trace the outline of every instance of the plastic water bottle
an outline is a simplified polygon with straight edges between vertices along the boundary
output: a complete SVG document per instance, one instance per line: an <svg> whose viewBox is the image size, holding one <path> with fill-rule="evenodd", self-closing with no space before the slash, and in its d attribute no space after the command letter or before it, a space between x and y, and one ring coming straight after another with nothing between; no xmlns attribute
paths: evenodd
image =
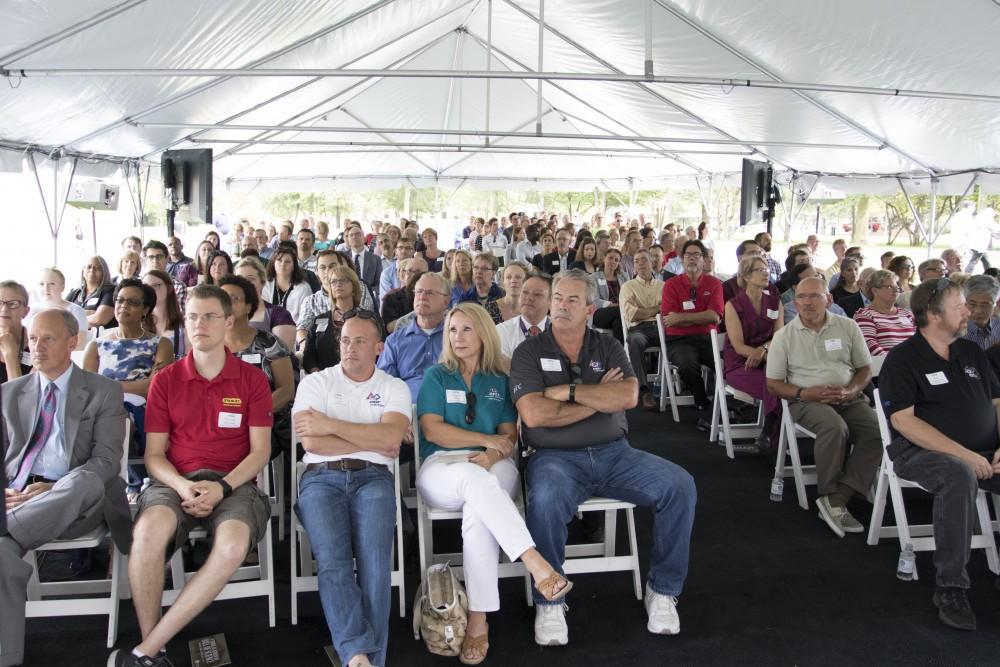
<svg viewBox="0 0 1000 667"><path fill-rule="evenodd" d="M772 482L770 490L770 500L776 502L781 502L783 497L783 479L779 476L775 476Z"/></svg>
<svg viewBox="0 0 1000 667"><path fill-rule="evenodd" d="M652 387L652 394L657 398L659 398L661 394L661 384L658 376L654 381Z"/></svg>
<svg viewBox="0 0 1000 667"><path fill-rule="evenodd" d="M901 552L898 563L896 575L898 579L905 581L912 581L915 567L915 556L913 546L907 543Z"/></svg>

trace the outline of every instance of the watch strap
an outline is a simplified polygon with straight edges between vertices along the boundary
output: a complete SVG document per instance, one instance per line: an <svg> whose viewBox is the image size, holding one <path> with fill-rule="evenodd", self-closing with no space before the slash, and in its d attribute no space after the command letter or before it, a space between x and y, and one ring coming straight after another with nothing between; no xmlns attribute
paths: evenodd
<svg viewBox="0 0 1000 667"><path fill-rule="evenodd" d="M221 485L223 492L223 497L228 498L233 492L233 487L224 479L220 478L217 482Z"/></svg>

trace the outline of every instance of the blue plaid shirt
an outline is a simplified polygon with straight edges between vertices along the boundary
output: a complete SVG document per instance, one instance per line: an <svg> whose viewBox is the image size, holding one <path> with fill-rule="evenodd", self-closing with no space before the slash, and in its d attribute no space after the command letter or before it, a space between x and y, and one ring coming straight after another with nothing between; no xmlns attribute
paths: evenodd
<svg viewBox="0 0 1000 667"><path fill-rule="evenodd" d="M970 319L967 324L967 333L965 338L975 343L984 351L1000 343L1000 316L992 316L984 328Z"/></svg>

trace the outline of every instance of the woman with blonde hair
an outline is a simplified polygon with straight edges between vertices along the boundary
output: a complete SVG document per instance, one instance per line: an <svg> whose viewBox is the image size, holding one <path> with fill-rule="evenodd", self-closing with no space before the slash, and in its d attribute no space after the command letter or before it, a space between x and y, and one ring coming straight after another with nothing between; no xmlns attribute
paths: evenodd
<svg viewBox="0 0 1000 667"><path fill-rule="evenodd" d="M241 259L235 266L233 274L246 279L254 286L258 293L258 308L250 315L249 320L250 325L262 331L271 333L281 340L289 350L295 349L296 325L291 315L284 307L266 302L263 298L262 293L267 280L265 268L258 258L249 257Z"/></svg>
<svg viewBox="0 0 1000 667"><path fill-rule="evenodd" d="M525 281L532 274L527 264L516 260L503 268L501 272L501 282L506 295L496 301L501 314L502 321L509 320L520 315L520 307L519 302L521 290Z"/></svg>
<svg viewBox="0 0 1000 667"><path fill-rule="evenodd" d="M517 416L508 389L508 379L502 369L499 337L488 313L475 302L455 305L445 320L441 363L426 370L416 405L420 426L420 456L423 462L416 480L419 493L430 506L447 511L463 512L463 564L470 609L467 632L459 660L465 664L478 664L484 660L489 647L486 614L499 609L498 578L498 555L501 547L512 562L520 558L533 577L536 589L549 601L563 599L573 585L539 554L520 514L512 500L519 481L517 467L513 460Z"/></svg>
<svg viewBox="0 0 1000 667"><path fill-rule="evenodd" d="M138 278L141 267L141 259L138 253L128 250L121 255L118 265L118 276L115 277L112 282L116 287L120 280Z"/></svg>
<svg viewBox="0 0 1000 667"><path fill-rule="evenodd" d="M473 274L474 263L472 255L469 251L462 249L457 249L452 264L452 268L450 280L452 284L452 296L451 301L452 305L458 303L461 296L475 289Z"/></svg>
<svg viewBox="0 0 1000 667"><path fill-rule="evenodd" d="M453 276L454 272L453 267L454 258L457 251L456 249L449 249L445 252L442 266L441 273L444 278L450 282L453 282L454 278Z"/></svg>

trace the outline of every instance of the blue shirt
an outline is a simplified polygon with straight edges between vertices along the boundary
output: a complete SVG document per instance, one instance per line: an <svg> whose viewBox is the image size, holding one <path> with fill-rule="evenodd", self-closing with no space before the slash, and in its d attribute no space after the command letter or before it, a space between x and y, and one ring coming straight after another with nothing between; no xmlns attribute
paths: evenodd
<svg viewBox="0 0 1000 667"><path fill-rule="evenodd" d="M989 319L986 326L983 328L969 318L967 325L967 333L965 337L975 343L984 351L1000 342L1000 316L994 316Z"/></svg>
<svg viewBox="0 0 1000 667"><path fill-rule="evenodd" d="M430 413L441 416L446 424L474 432L490 435L495 435L500 424L515 424L517 417L509 393L507 376L488 374L481 371L472 376L471 391L475 396L474 418L471 424L466 423L466 414L471 411L467 396L468 388L459 370L450 371L442 363L427 370L417 401L417 417ZM457 451L453 448L443 448L428 440L421 431L420 453L423 460L438 451ZM485 447L465 447L462 451L478 452L485 451Z"/></svg>
<svg viewBox="0 0 1000 667"><path fill-rule="evenodd" d="M392 260L383 270L380 277L379 296L380 305L384 300L385 296L391 291L401 286L398 279L398 260Z"/></svg>
<svg viewBox="0 0 1000 667"><path fill-rule="evenodd" d="M444 319L430 334L425 333L417 324L415 317L405 328L394 331L386 340L384 349L378 360L378 368L406 382L413 397L418 395L426 370L438 363L442 351Z"/></svg>

